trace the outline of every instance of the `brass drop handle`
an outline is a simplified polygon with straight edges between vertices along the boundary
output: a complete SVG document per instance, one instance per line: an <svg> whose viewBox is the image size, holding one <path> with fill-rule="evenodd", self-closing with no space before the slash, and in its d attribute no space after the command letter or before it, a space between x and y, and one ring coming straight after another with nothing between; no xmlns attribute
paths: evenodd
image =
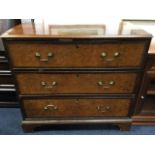
<svg viewBox="0 0 155 155"><path fill-rule="evenodd" d="M142 101L145 97L143 96L141 96Z"/></svg>
<svg viewBox="0 0 155 155"><path fill-rule="evenodd" d="M106 61L111 61L116 60L114 59L120 56L120 52L115 52L113 53L113 57L111 58L109 58L107 53L106 52L102 52L101 55L102 58Z"/></svg>
<svg viewBox="0 0 155 155"><path fill-rule="evenodd" d="M38 52L36 52L35 55L37 57L41 57L40 53Z"/></svg>
<svg viewBox="0 0 155 155"><path fill-rule="evenodd" d="M103 86L104 85L103 81L99 81L98 84L99 86Z"/></svg>
<svg viewBox="0 0 155 155"><path fill-rule="evenodd" d="M102 81L98 81L97 85L98 83L98 86L101 86L105 88L109 88L115 84L115 81L110 81L107 83L106 83Z"/></svg>
<svg viewBox="0 0 155 155"><path fill-rule="evenodd" d="M106 52L102 52L101 55L102 58L104 58L108 55L107 54Z"/></svg>
<svg viewBox="0 0 155 155"><path fill-rule="evenodd" d="M110 81L109 84L110 86L111 84L111 86L115 84L115 82L114 81Z"/></svg>
<svg viewBox="0 0 155 155"><path fill-rule="evenodd" d="M120 56L120 53L119 52L115 52L113 56L116 57Z"/></svg>
<svg viewBox="0 0 155 155"><path fill-rule="evenodd" d="M55 82L54 80L51 85L54 86L58 85L57 84L56 80Z"/></svg>
<svg viewBox="0 0 155 155"><path fill-rule="evenodd" d="M109 112L111 109L111 107L109 106L97 106L97 111L99 112L106 113L104 112Z"/></svg>
<svg viewBox="0 0 155 155"><path fill-rule="evenodd" d="M39 60L39 61L44 62L48 62L50 57L51 58L55 55L51 52L49 52L47 56L47 58L41 58L41 54L38 52L36 52L35 55Z"/></svg>
<svg viewBox="0 0 155 155"><path fill-rule="evenodd" d="M51 111L55 110L58 110L58 107L54 105L50 104L45 106L44 105L44 110L53 110Z"/></svg>
<svg viewBox="0 0 155 155"><path fill-rule="evenodd" d="M47 83L45 81L41 81L41 85L44 86L46 86Z"/></svg>
<svg viewBox="0 0 155 155"><path fill-rule="evenodd" d="M52 83L50 84L45 81L41 81L41 86L42 86L46 88L52 88L57 85L57 82L56 81L52 81Z"/></svg>

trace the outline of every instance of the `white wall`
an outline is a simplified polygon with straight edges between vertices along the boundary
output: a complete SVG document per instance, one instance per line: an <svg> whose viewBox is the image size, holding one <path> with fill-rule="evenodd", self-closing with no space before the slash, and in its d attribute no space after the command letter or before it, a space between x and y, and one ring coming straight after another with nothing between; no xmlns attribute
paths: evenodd
<svg viewBox="0 0 155 155"><path fill-rule="evenodd" d="M25 18L29 19L34 18L44 18L46 17L51 19L54 21L61 20L65 19L65 21L72 20L74 23L74 21L81 22L85 22L86 20L91 21L100 22L104 21L104 19L112 20L118 18L155 18L155 9L154 0L41 0L37 1L27 0L17 0L9 1L11 0L6 0L1 2L1 6L3 6L0 10L0 18L5 18L7 19L11 17L14 18L21 18L21 19ZM5 11L8 10L10 11Z"/></svg>
<svg viewBox="0 0 155 155"><path fill-rule="evenodd" d="M53 0L50 5L43 3L45 4L44 8L46 8L45 10L40 13L42 18L46 18L46 21L51 23L54 24L106 24L108 29L106 30L109 31L114 31L118 28L118 24L120 20L124 18L139 19L155 19L155 6L153 0ZM38 10L40 6L39 4L36 9Z"/></svg>
<svg viewBox="0 0 155 155"><path fill-rule="evenodd" d="M52 24L106 24L108 29L107 28L107 32L109 28L112 32L113 31L118 28L118 24L120 20L124 18L139 19L155 19L155 0L41 0L37 1L27 0L17 0L9 1L11 0L6 0L2 2L1 2L3 7L1 7L0 12L0 19L3 18L9 19L10 18L18 18L25 19L23 18L30 19L34 18L41 19L45 19ZM19 4L15 6L14 4ZM8 11L6 11L6 7Z"/></svg>
<svg viewBox="0 0 155 155"><path fill-rule="evenodd" d="M53 18L54 21L58 21L59 19L64 20L65 18L65 21L70 22L71 19L73 23L74 22L87 22L85 21L92 22L101 22L105 19L112 20L119 18L155 18L155 8L153 0L53 0L51 5L47 6L45 2L45 10L43 6L42 8L44 9L43 13L41 10L41 16L44 15L49 17L47 18Z"/></svg>

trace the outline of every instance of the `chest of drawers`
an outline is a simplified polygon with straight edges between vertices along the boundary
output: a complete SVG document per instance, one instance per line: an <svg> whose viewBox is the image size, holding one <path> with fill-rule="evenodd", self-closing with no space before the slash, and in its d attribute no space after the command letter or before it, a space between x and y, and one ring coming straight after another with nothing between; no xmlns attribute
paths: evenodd
<svg viewBox="0 0 155 155"><path fill-rule="evenodd" d="M47 31L42 32L34 29L40 27L37 25L20 25L7 32L2 36L8 55L9 60L14 76L19 97L23 117L22 126L25 131L30 131L39 126L57 124L73 124L110 123L118 125L121 129L128 130L132 122L131 116L133 115L137 96L147 57L147 52L151 38L150 34L121 36L117 35L110 36L101 34L89 35L74 35L68 34L63 35L59 34L55 35L47 33Z"/></svg>

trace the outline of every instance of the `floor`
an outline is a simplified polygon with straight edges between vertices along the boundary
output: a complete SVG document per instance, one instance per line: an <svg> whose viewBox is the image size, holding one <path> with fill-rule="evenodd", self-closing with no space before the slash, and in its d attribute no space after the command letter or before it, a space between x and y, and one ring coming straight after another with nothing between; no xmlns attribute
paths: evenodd
<svg viewBox="0 0 155 155"><path fill-rule="evenodd" d="M120 131L118 127L117 126L105 125L101 125L77 126L65 126L49 128L39 129L32 133L24 133L20 125L21 121L21 114L19 109L17 108L0 108L0 135L22 135L26 134L41 135L154 135L155 133L155 126L132 126L131 130L129 131Z"/></svg>

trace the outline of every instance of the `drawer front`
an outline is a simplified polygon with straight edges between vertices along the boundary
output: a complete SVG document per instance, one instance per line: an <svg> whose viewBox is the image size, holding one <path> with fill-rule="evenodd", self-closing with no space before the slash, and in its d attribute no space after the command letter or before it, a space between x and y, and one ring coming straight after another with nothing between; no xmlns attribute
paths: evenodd
<svg viewBox="0 0 155 155"><path fill-rule="evenodd" d="M126 99L36 99L30 100L32 99L28 100L23 100L23 106L25 111L26 117L31 118L35 118L40 117L44 118L49 117L74 117L78 116L84 117L103 116L127 116L129 112L129 110L130 100Z"/></svg>
<svg viewBox="0 0 155 155"><path fill-rule="evenodd" d="M122 43L118 44L118 43L91 44L81 44L77 45L73 44L60 44L26 43L20 43L16 42L18 43L10 43L8 44L9 52L10 55L13 63L13 67L31 67L29 68L38 67L59 67L61 68L70 67L74 68L79 67L116 67L136 67L141 65L141 61L143 56L144 50L145 45L144 42L136 43Z"/></svg>
<svg viewBox="0 0 155 155"><path fill-rule="evenodd" d="M132 93L133 91L137 74L133 73L103 73L97 74L93 73L85 74L40 74L31 73L33 74L27 73L18 73L16 76L20 93L21 94L47 94L76 93Z"/></svg>

